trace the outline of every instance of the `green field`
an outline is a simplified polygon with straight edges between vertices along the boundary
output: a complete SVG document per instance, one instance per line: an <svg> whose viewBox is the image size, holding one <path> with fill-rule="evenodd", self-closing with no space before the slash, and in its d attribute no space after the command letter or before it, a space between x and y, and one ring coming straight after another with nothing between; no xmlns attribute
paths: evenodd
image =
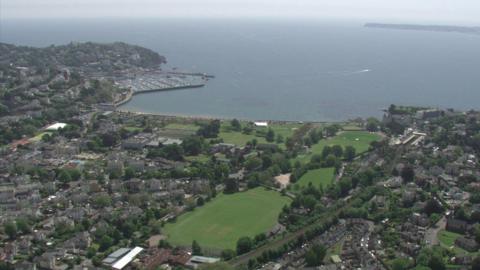
<svg viewBox="0 0 480 270"><path fill-rule="evenodd" d="M439 232L437 236L440 243L447 247L449 247L453 246L456 239L462 235L457 233L446 231L447 230L443 230Z"/></svg>
<svg viewBox="0 0 480 270"><path fill-rule="evenodd" d="M262 137L258 137L252 134L244 134L240 132L220 132L219 137L223 139L224 143L228 143L237 145L238 146L245 146L248 141L253 141L251 140L256 139L258 143L266 143L266 139Z"/></svg>
<svg viewBox="0 0 480 270"><path fill-rule="evenodd" d="M331 138L321 140L311 148L311 151L307 154L303 155L299 155L297 159L302 162L306 162L310 160L311 156L315 154L321 154L324 147L327 146L340 145L343 147L352 146L356 149L356 153L359 154L366 152L369 148L371 142L382 139L378 134L362 131L344 131L335 136Z"/></svg>
<svg viewBox="0 0 480 270"><path fill-rule="evenodd" d="M163 128L168 129L185 130L196 132L200 127L194 124L189 124L175 123L172 123L168 124Z"/></svg>
<svg viewBox="0 0 480 270"><path fill-rule="evenodd" d="M256 139L258 143L267 143L264 137L260 136L256 136L256 130L265 132L269 129L273 129L276 138L277 134L282 136L285 141L287 137L291 137L296 129L301 126L301 124L295 123L288 123L280 124L274 123L270 124L268 128L264 127L259 127L254 129L251 134L245 134L241 132L232 131L230 123L224 122L222 125L221 131L218 137L222 138L225 143L229 143L234 144L238 146L245 146L247 142L251 141L254 139ZM281 143L280 146L284 148L284 143ZM246 124L242 123L242 128Z"/></svg>
<svg viewBox="0 0 480 270"><path fill-rule="evenodd" d="M301 177L295 185L297 185L301 187L306 187L311 182L313 186L318 187L321 185L324 189L325 188L331 184L334 178L334 173L335 169L333 168L322 168L320 169L310 170Z"/></svg>
<svg viewBox="0 0 480 270"><path fill-rule="evenodd" d="M43 136L47 134L50 135L52 135L52 132L42 132L37 135L29 139L30 142L37 142L41 141Z"/></svg>
<svg viewBox="0 0 480 270"><path fill-rule="evenodd" d="M168 238L168 241L173 244L183 246L190 246L194 239L200 244L200 246L218 250L227 249L235 249L237 240L241 237L246 236L253 237L258 234L270 230L276 224L278 216L283 206L290 202L289 198L281 196L278 192L267 190L263 188L256 188L248 191L229 195L220 194L212 201L199 208L178 217L176 223L169 223L164 227L163 232Z"/></svg>
<svg viewBox="0 0 480 270"><path fill-rule="evenodd" d="M124 126L123 128L128 131L130 132L134 132L136 131L140 132L144 129L143 128L131 126Z"/></svg>

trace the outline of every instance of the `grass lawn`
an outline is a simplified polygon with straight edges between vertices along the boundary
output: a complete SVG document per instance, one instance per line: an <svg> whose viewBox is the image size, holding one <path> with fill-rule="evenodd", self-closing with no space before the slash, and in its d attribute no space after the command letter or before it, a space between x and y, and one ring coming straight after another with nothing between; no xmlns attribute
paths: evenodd
<svg viewBox="0 0 480 270"><path fill-rule="evenodd" d="M195 161L200 162L208 162L211 158L207 155L201 154L197 156L187 156L184 158L188 161L192 161L191 162Z"/></svg>
<svg viewBox="0 0 480 270"><path fill-rule="evenodd" d="M275 134L275 138L277 135L281 135L285 141L287 137L291 137L296 129L302 125L298 123L283 123L285 124L273 123L268 126L270 127L255 127L251 134L244 134L241 132L233 131L230 122L223 122L221 127L221 131L218 138L222 138L225 143L229 143L234 144L238 146L244 146L249 141L256 139L258 143L267 143L264 137L258 136L255 135L257 130L266 132L268 129L272 129ZM284 143L280 143L280 147L284 148ZM241 122L243 128L245 126L245 122Z"/></svg>
<svg viewBox="0 0 480 270"><path fill-rule="evenodd" d="M224 131L220 132L218 137L223 139L224 143L228 143L237 145L238 146L244 146L249 141L256 139L258 143L266 143L266 139L262 137L258 137L253 134L244 134L240 132L222 132Z"/></svg>
<svg viewBox="0 0 480 270"><path fill-rule="evenodd" d="M311 170L304 174L295 184L301 187L306 187L311 182L313 186L318 187L321 185L324 189L325 188L332 183L334 177L334 173L335 169L333 168L321 168L319 169Z"/></svg>
<svg viewBox="0 0 480 270"><path fill-rule="evenodd" d="M219 194L215 199L201 207L178 217L176 222L166 224L162 232L168 237L168 241L173 244L183 246L190 246L194 239L203 247L220 250L225 249L235 249L237 240L241 237L246 236L253 237L258 234L270 230L276 224L278 216L283 206L290 202L290 198L281 196L278 192L267 190L263 188L256 188L254 189L229 195Z"/></svg>
<svg viewBox="0 0 480 270"><path fill-rule="evenodd" d="M188 124L174 123L170 123L163 128L167 129L171 129L186 130L196 132L200 127L196 125L192 124Z"/></svg>
<svg viewBox="0 0 480 270"><path fill-rule="evenodd" d="M380 140L381 137L377 134L372 133L364 131L344 131L335 136L331 138L321 140L316 144L312 147L310 153L303 155L299 155L297 159L302 162L308 162L313 154L321 154L324 147L327 146L340 145L343 147L352 146L356 149L356 153L359 154L366 152L369 148L371 142L378 140Z"/></svg>
<svg viewBox="0 0 480 270"><path fill-rule="evenodd" d="M43 136L46 134L52 135L51 134L53 133L51 132L42 132L40 133L34 137L30 138L29 141L32 142L37 142L41 141Z"/></svg>
<svg viewBox="0 0 480 270"><path fill-rule="evenodd" d="M268 126L271 128L274 132L276 136L278 135L282 135L284 139L284 141L287 137L291 137L296 129L297 129L302 126L302 124L296 123L290 123L280 124L274 123Z"/></svg>
<svg viewBox="0 0 480 270"><path fill-rule="evenodd" d="M455 246L455 240L459 237L463 235L461 234L450 232L445 230L441 230L438 234L437 236L439 241L440 241L441 245L448 249L450 249L456 254L469 254L473 256L477 255L480 253L479 251L475 252L469 252L457 246Z"/></svg>
<svg viewBox="0 0 480 270"><path fill-rule="evenodd" d="M342 240L338 242L333 246L328 249L324 258L324 263L327 263L331 261L331 256L336 255L340 256L341 254L344 242L343 238Z"/></svg>
<svg viewBox="0 0 480 270"><path fill-rule="evenodd" d="M125 126L124 129L130 132L138 131L142 131L143 129L143 128L131 126Z"/></svg>
<svg viewBox="0 0 480 270"><path fill-rule="evenodd" d="M444 245L447 247L449 247L453 246L456 239L462 235L457 233L451 232L445 230L441 230L438 234L437 236L439 241Z"/></svg>

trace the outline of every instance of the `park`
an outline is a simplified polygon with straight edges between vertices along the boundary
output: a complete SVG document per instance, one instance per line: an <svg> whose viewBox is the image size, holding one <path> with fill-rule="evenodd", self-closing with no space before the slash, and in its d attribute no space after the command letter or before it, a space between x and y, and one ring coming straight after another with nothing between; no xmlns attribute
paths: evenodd
<svg viewBox="0 0 480 270"><path fill-rule="evenodd" d="M275 191L268 190L264 188L261 187L229 195L224 194L220 194L214 199L203 206L179 216L175 222L166 224L162 232L167 236L170 243L181 246L190 246L195 239L202 248L213 249L219 251L225 249L235 249L236 243L239 238L245 236L253 237L258 234L267 232L274 227L277 222L278 215L283 207L290 203L290 199Z"/></svg>

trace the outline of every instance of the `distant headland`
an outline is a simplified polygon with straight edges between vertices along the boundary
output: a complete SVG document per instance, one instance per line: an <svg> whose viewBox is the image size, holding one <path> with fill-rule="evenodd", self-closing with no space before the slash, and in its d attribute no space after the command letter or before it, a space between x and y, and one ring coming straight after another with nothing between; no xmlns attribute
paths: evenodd
<svg viewBox="0 0 480 270"><path fill-rule="evenodd" d="M396 24L374 23L366 23L364 27L373 28L380 28L400 30L408 30L423 31L446 32L452 32L470 34L475 34L480 35L480 27L453 26L445 25L428 25L406 24Z"/></svg>

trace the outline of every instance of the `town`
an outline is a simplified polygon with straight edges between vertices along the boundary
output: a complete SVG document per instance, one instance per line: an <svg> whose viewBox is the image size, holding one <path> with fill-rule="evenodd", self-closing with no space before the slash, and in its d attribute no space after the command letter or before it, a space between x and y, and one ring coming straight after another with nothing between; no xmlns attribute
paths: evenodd
<svg viewBox="0 0 480 270"><path fill-rule="evenodd" d="M396 269L480 269L479 249L480 237L480 169L478 161L480 150L480 112L392 105L384 111L383 119L354 119L338 123L221 119L168 116L119 111L116 106L129 92L206 83L208 76L203 74L140 73L157 68L165 59L145 49L124 44L104 45L85 43L45 49L51 56L48 68L30 59L40 52L27 48L17 49L1 44L0 165L0 269ZM111 79L133 70L143 75L123 81ZM89 48L106 54L91 56Z"/></svg>

